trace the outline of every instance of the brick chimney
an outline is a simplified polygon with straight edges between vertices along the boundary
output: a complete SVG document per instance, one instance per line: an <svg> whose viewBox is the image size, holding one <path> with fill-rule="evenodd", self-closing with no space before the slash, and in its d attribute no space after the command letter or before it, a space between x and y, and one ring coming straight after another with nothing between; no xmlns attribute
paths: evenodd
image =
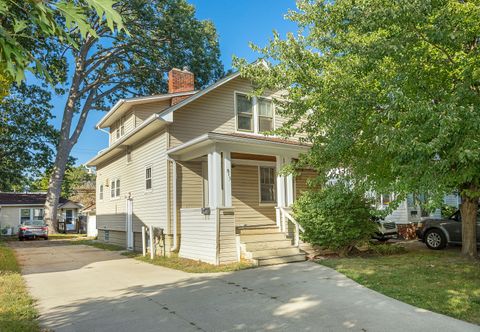
<svg viewBox="0 0 480 332"><path fill-rule="evenodd" d="M182 70L174 68L169 71L168 76L168 93L188 92L194 90L194 74L189 71L185 68Z"/></svg>

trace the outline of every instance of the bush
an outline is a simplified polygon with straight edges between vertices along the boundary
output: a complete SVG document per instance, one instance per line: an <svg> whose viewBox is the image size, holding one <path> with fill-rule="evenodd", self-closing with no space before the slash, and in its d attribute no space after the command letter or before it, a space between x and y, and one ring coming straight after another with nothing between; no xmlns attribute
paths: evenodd
<svg viewBox="0 0 480 332"><path fill-rule="evenodd" d="M317 191L308 191L304 192L294 205L294 213L297 220L305 229L302 238L305 242L339 252L340 255L346 255L358 244L370 239L377 229L376 223L372 222L372 217L370 211L371 205L363 193L350 188L342 182L338 182L335 184L329 185Z"/></svg>

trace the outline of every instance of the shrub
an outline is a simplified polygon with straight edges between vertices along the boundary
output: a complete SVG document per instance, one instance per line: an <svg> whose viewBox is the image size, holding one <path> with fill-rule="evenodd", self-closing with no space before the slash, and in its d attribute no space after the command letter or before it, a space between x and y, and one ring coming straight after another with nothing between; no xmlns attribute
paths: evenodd
<svg viewBox="0 0 480 332"><path fill-rule="evenodd" d="M371 206L364 193L351 188L347 185L341 182L334 183L316 191L308 191L304 192L294 205L294 214L299 223L304 227L305 231L302 236L303 240L313 245L321 246L331 250L337 251L341 255L346 255L358 244L371 238L372 235L377 229L376 223L372 222L372 217L370 212Z"/></svg>

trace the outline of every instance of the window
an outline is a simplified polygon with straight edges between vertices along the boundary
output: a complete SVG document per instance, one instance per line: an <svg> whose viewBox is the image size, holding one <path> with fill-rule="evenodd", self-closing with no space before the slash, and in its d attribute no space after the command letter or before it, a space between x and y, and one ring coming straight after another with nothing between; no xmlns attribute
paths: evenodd
<svg viewBox="0 0 480 332"><path fill-rule="evenodd" d="M113 179L111 182L111 186L110 190L111 198L116 198L120 197L120 179Z"/></svg>
<svg viewBox="0 0 480 332"><path fill-rule="evenodd" d="M20 222L23 224L30 221L30 209L21 209L20 214Z"/></svg>
<svg viewBox="0 0 480 332"><path fill-rule="evenodd" d="M109 241L109 230L105 230L104 233L104 241Z"/></svg>
<svg viewBox="0 0 480 332"><path fill-rule="evenodd" d="M99 200L103 200L104 191L104 187L103 185L104 184L100 185L99 190Z"/></svg>
<svg viewBox="0 0 480 332"><path fill-rule="evenodd" d="M274 130L273 129L273 108L272 101L264 98L258 98L258 102L259 132L261 133Z"/></svg>
<svg viewBox="0 0 480 332"><path fill-rule="evenodd" d="M42 221L44 216L44 209L40 208L34 208L33 211L33 220L36 221Z"/></svg>
<svg viewBox="0 0 480 332"><path fill-rule="evenodd" d="M151 190L152 186L152 170L151 166L145 169L145 186L146 190Z"/></svg>
<svg viewBox="0 0 480 332"><path fill-rule="evenodd" d="M260 166L259 169L260 203L275 203L276 199L275 194L275 180L276 176L274 167L264 167Z"/></svg>
<svg viewBox="0 0 480 332"><path fill-rule="evenodd" d="M250 98L246 94L236 93L235 96L236 104L237 126L237 130L242 131L246 131L256 133L263 133L274 130L274 111L273 102L269 99L261 97L255 97Z"/></svg>
<svg viewBox="0 0 480 332"><path fill-rule="evenodd" d="M123 116L120 120L120 134L122 137L125 133L124 118Z"/></svg>
<svg viewBox="0 0 480 332"><path fill-rule="evenodd" d="M126 158L127 164L131 162L132 161L131 154L131 148L128 146L127 145L126 152Z"/></svg>
<svg viewBox="0 0 480 332"><path fill-rule="evenodd" d="M240 94L236 94L237 122L237 126L238 130L247 131L253 131L253 104L251 99L246 95Z"/></svg>

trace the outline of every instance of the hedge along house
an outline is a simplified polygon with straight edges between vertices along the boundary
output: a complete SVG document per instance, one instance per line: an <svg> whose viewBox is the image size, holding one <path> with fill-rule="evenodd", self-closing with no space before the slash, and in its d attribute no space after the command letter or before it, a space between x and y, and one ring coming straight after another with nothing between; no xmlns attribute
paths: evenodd
<svg viewBox="0 0 480 332"><path fill-rule="evenodd" d="M19 226L27 222L38 221L42 221L44 217L44 208L46 197L46 193L0 193L0 230L6 230L11 229L13 234L17 234ZM61 197L58 207L58 220L65 223L68 232L76 229L77 225L79 211L83 205Z"/></svg>
<svg viewBox="0 0 480 332"><path fill-rule="evenodd" d="M88 166L95 166L97 177L96 213L99 240L121 245L133 250L141 250L141 227L152 225L163 229L166 236L166 252L178 251L180 256L216 264L236 262L241 256L255 260L259 264L272 264L306 259L297 247L300 228L287 211L295 198L306 186L306 179L313 174L306 170L296 177L282 175L279 170L309 148L296 138L285 140L265 133L281 126L284 120L276 111L271 98L282 98L280 92L271 92L259 97L251 97L252 83L234 73L201 91L194 91L194 75L186 70L173 69L169 73L169 90L167 94L121 100L98 122L97 129L103 130L109 128L109 146L88 162Z"/></svg>

